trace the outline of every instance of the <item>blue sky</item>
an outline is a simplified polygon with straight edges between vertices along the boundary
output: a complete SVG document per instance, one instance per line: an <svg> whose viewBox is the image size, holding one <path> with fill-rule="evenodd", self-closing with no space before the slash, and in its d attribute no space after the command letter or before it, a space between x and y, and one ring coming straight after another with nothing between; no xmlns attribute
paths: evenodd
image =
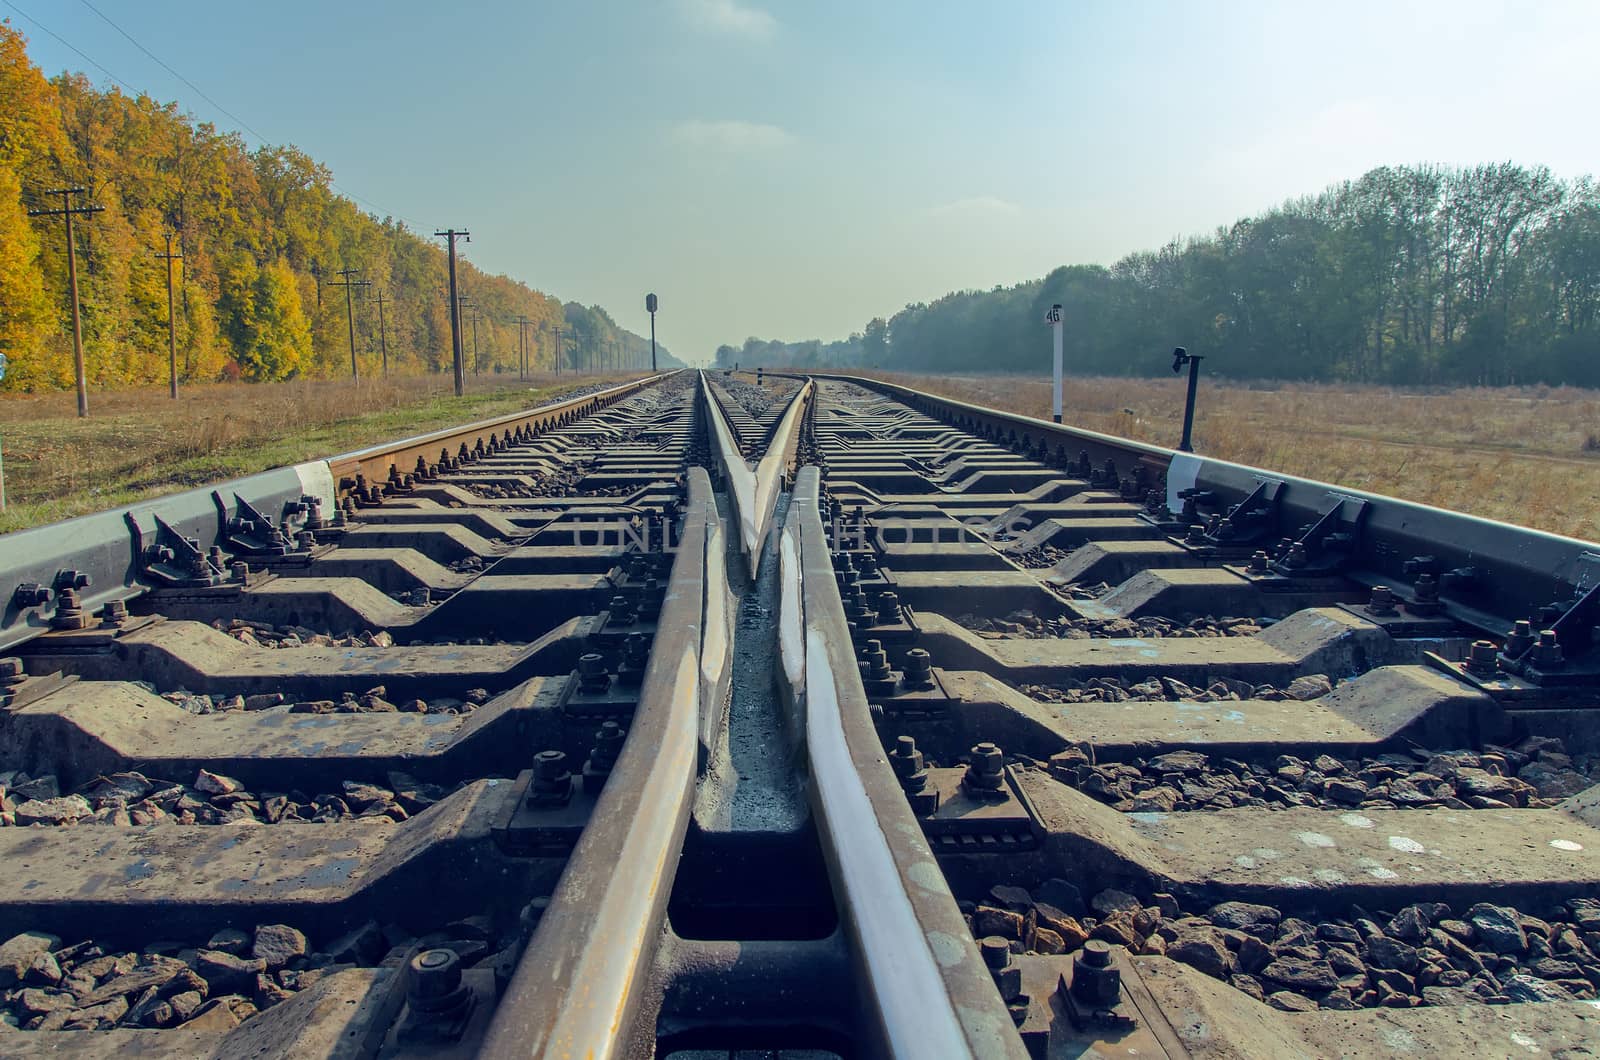
<svg viewBox="0 0 1600 1060"><path fill-rule="evenodd" d="M294 142L331 167L339 188L427 233L450 224L472 230L471 259L565 298L603 304L629 328L648 332L643 293L660 294L659 334L680 356L701 361L722 341L841 336L912 301L1038 277L1060 263L1101 262L1198 232L1386 163L1541 162L1565 177L1600 171L1594 107L1600 96L1600 3L1568 3L1031 2L663 0L654 3L395 0L377 4L90 0L97 8L233 115L273 142ZM103 85L109 78L39 27L43 24L123 81L230 129L239 125L147 56L79 0L0 0L46 73L79 68Z"/></svg>

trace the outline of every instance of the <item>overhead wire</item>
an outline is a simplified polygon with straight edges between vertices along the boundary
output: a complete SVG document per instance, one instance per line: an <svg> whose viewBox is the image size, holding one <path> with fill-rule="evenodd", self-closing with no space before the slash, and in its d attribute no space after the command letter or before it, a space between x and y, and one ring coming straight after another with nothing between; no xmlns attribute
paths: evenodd
<svg viewBox="0 0 1600 1060"><path fill-rule="evenodd" d="M154 62L197 94L219 112L255 137L260 144L266 145L270 140L242 119L218 102L191 80L164 61L98 8L89 0L79 0L83 5L137 48ZM362 203L378 213L397 218L414 228L420 228L417 223L394 212L385 209L369 199L351 192L330 181L334 190L344 196Z"/></svg>
<svg viewBox="0 0 1600 1060"><path fill-rule="evenodd" d="M99 70L114 82L130 92L137 93L138 91L57 33L9 0L0 0L6 6L77 55L92 66Z"/></svg>
<svg viewBox="0 0 1600 1060"><path fill-rule="evenodd" d="M168 73L176 78L216 110L254 137L261 146L271 144L270 140L212 97L192 81L156 55L88 0L79 0L83 5ZM114 74L110 70L59 34L19 7L11 0L0 0L4 4L104 74L130 93L145 94ZM371 200L349 191L335 182L330 181L333 190L344 197L361 203L378 214L398 219L420 233L426 227L396 212L387 210Z"/></svg>

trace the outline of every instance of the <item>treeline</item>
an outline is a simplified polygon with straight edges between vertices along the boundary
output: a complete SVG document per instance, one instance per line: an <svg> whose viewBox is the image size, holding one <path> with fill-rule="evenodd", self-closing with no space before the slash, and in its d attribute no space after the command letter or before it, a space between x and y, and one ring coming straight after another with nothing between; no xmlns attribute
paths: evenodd
<svg viewBox="0 0 1600 1060"><path fill-rule="evenodd" d="M909 371L1039 371L1051 355L1044 315L1054 302L1063 305L1070 370L1098 374L1143 374L1166 371L1174 345L1207 356L1206 372L1229 376L1406 384L1567 384L1600 387L1600 192L1589 177L1563 182L1546 170L1504 163L1457 169L1433 166L1385 167L1204 236L1129 255L1112 266L1061 266L1042 280L985 291L957 292L868 323L863 331L837 343L751 341L717 350L718 364L866 365Z"/></svg>
<svg viewBox="0 0 1600 1060"><path fill-rule="evenodd" d="M348 376L350 361L343 268L372 286L353 288L357 356L363 376L377 373L385 345L391 371L448 371L451 357L447 263L441 244L391 219L377 220L334 191L330 171L293 147L247 148L242 139L145 96L98 90L82 75L66 74L47 80L26 54L24 36L0 21L0 351L8 360L4 389L35 390L71 387L73 376L66 251L61 217L28 217L28 210L62 205L49 189L81 185L88 193L75 199L105 209L76 223L77 261L87 377L91 388L118 388L166 381L168 368L166 232L174 234L178 373L183 381ZM535 368L553 368L559 326L564 368L601 362L587 359L620 346L647 365L649 341L620 328L603 309L562 302L505 276L489 275L462 261L458 267L465 354L469 372L517 371L523 316Z"/></svg>

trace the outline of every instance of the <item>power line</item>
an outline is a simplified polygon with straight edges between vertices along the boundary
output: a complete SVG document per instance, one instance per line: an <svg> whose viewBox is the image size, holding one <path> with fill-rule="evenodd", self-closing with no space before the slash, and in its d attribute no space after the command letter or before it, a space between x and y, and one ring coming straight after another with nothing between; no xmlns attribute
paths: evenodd
<svg viewBox="0 0 1600 1060"><path fill-rule="evenodd" d="M267 142L267 138L252 128L242 120L213 99L196 85L158 57L87 0L79 0L82 4L104 21L147 56L209 103L217 110L228 117L263 143Z"/></svg>
<svg viewBox="0 0 1600 1060"><path fill-rule="evenodd" d="M197 85L153 53L129 33L87 0L79 0L82 4L162 68L194 92L219 112L254 137L261 146L272 143L269 139L218 102ZM0 0L27 20L126 90L136 95L150 95L113 74L109 69L9 0ZM331 188L338 194L362 204L378 214L397 219L419 231L424 227L413 220L381 206L330 181Z"/></svg>
<svg viewBox="0 0 1600 1060"><path fill-rule="evenodd" d="M139 90L117 77L112 72L35 18L8 0L0 0L19 15L53 38L122 87L131 93L139 94Z"/></svg>
<svg viewBox="0 0 1600 1060"><path fill-rule="evenodd" d="M79 0L83 5L114 29L148 57L210 104L215 109L251 134L262 144L268 144L270 140L239 117L218 102L197 85L148 49L121 26L112 20L88 0ZM337 183L329 182L336 192L365 205L380 214L397 218L414 228L422 227L410 219L384 208L371 200L342 188Z"/></svg>

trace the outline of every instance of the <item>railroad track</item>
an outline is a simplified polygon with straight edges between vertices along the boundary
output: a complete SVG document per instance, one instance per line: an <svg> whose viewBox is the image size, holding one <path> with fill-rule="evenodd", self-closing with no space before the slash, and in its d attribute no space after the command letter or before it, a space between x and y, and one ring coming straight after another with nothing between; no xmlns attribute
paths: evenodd
<svg viewBox="0 0 1600 1060"><path fill-rule="evenodd" d="M1197 1056L1559 1054L1600 1038L1600 818L1595 569L1600 547L1043 423L863 380L675 372L527 412L0 539L0 630L0 1054L232 1056Z"/></svg>

